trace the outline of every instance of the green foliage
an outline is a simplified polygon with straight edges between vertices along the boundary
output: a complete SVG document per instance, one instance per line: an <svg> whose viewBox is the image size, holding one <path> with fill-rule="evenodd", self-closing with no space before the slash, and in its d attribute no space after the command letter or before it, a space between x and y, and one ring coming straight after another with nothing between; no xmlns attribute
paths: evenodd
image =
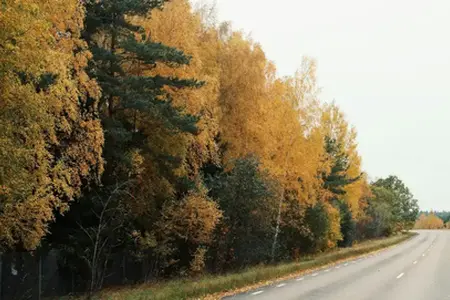
<svg viewBox="0 0 450 300"><path fill-rule="evenodd" d="M135 18L147 16L153 9L160 8L164 1L118 0L104 2L89 0L85 2L86 16L83 35L93 55L89 65L89 75L98 82L102 92L99 104L99 113L105 135L104 157L106 161L105 171L100 185L91 187L80 200L81 204L73 208L73 213L60 221L67 227L70 236L80 238L77 247L85 247L85 251L66 246L65 242L56 244L71 253L71 264L77 263L89 270L88 275L90 283L88 290L92 292L100 288L104 275L104 267L111 255L119 248L124 252L126 248L138 258L146 257L156 260L161 271L173 263L169 262L175 255L177 246L183 250L197 247L207 243L207 237L213 232L220 215L214 202L191 191L202 185L194 183L194 178L187 178L183 168L187 154L187 135L197 132L196 124L197 118L185 113L183 108L175 107L168 89L195 88L203 85L195 80L174 78L151 73L159 65L178 67L189 64L190 58L181 51L153 41L134 22ZM182 264L189 265L191 252L187 250L188 261L181 260ZM187 227L190 234L184 233Z"/></svg>
<svg viewBox="0 0 450 300"><path fill-rule="evenodd" d="M360 176L353 178L348 176L347 172L350 166L349 161L348 154L341 151L341 146L336 139L325 136L325 148L326 152L331 159L332 163L331 170L326 176L324 173L324 187L331 192L337 196L339 195L343 195L346 193L344 187L360 179Z"/></svg>
<svg viewBox="0 0 450 300"><path fill-rule="evenodd" d="M352 247L356 234L356 223L353 217L349 204L344 200L344 196L346 193L346 187L351 184L361 179L362 174L356 177L349 176L348 171L350 167L350 162L348 154L342 150L342 145L334 138L327 136L325 138L325 148L328 158L331 162L331 169L329 173L322 175L324 183L324 188L331 193L331 203L339 210L340 230L343 239L338 242L338 247Z"/></svg>
<svg viewBox="0 0 450 300"><path fill-rule="evenodd" d="M310 246L304 250L309 252L313 252L320 251L327 249L327 234L331 225L330 222L325 205L321 202L319 202L315 205L307 208L305 218L307 224L309 228L310 234L308 238Z"/></svg>
<svg viewBox="0 0 450 300"><path fill-rule="evenodd" d="M236 266L243 266L269 260L277 206L276 199L276 187L274 183L266 173L259 170L259 162L253 157L236 160L231 170L212 175L210 173L207 182L210 189L210 195L217 200L223 213L223 222L219 227L217 234L218 250L218 264L230 264Z"/></svg>
<svg viewBox="0 0 450 300"><path fill-rule="evenodd" d="M417 200L413 198L413 196L409 190L401 180L395 176L390 176L385 179L380 179L372 184L377 187L382 187L388 190L394 194L393 202L391 203L391 207L396 220L398 226L403 229L410 229L413 227L418 215L419 210Z"/></svg>
<svg viewBox="0 0 450 300"><path fill-rule="evenodd" d="M365 210L365 218L360 223L360 238L373 238L383 236L388 236L395 231L395 215L393 209L393 203L395 203L395 195L390 191L382 187L372 186L371 189L373 196L367 199L368 204Z"/></svg>
<svg viewBox="0 0 450 300"><path fill-rule="evenodd" d="M354 241L385 236L411 227L417 215L417 202L404 184L394 176L378 180L370 186L361 172L361 160L357 152L356 135L336 105L322 105L317 98L316 62L305 58L301 69L293 78L277 78L275 66L269 62L260 46L225 25L217 26L202 24L199 14L193 13L187 0L173 0L164 8L165 0L53 1L3 0L0 18L0 246L0 252L7 248L34 250L43 240L62 254L60 264L68 279L85 286L90 293L101 288L111 266L117 264L117 257L124 257L141 268L145 279L184 275L198 276L209 270L221 272L276 260L301 260L303 255L352 246ZM235 287L233 281L248 282L302 268L307 264L272 269L266 273L251 272L242 279L225 279L227 287ZM439 217L449 221L450 212ZM340 249L349 254L353 249Z"/></svg>
<svg viewBox="0 0 450 300"><path fill-rule="evenodd" d="M103 183L127 180L133 167L132 153L139 151L143 157L145 165L147 159L169 171L179 166L181 158L165 153L159 153L158 145L149 145L156 137L160 140L172 138L183 132L196 133L196 118L184 113L182 109L175 107L166 88L198 87L202 84L194 80L189 80L152 75L151 71L158 65L163 64L175 66L187 65L191 59L181 51L152 41L149 36L145 35L144 30L133 22L135 18L148 15L152 9L160 8L164 1L148 1L132 0L128 1L114 0L106 3L95 1L86 1L86 17L84 35L93 54L93 58L90 68L90 73L97 81L102 89L102 96L100 100L100 111L106 138L105 157L108 163ZM156 131L158 136L154 136Z"/></svg>
<svg viewBox="0 0 450 300"><path fill-rule="evenodd" d="M352 213L347 203L342 201L338 204L340 212L340 227L342 235L342 240L338 242L338 247L351 247L356 237L356 223L353 218Z"/></svg>

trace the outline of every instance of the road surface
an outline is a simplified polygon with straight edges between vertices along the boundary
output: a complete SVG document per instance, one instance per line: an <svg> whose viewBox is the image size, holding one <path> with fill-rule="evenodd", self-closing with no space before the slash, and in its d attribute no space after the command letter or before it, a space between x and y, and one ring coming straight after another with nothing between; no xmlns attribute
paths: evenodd
<svg viewBox="0 0 450 300"><path fill-rule="evenodd" d="M287 300L293 299L300 300L334 300L338 299L353 300L400 300L404 299L411 300L450 300L450 230L428 231L418 231L419 235L401 244L366 257L347 261L331 267L319 269L308 273L303 276L277 283L241 294L225 298L236 300L245 299L264 300L268 299Z"/></svg>

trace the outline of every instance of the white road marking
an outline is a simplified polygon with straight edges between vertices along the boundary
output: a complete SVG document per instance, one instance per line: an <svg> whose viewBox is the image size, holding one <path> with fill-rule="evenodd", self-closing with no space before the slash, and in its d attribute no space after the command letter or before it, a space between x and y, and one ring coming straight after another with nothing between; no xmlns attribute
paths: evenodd
<svg viewBox="0 0 450 300"><path fill-rule="evenodd" d="M254 295L258 295L264 292L262 291L258 291L251 294Z"/></svg>
<svg viewBox="0 0 450 300"><path fill-rule="evenodd" d="M403 277L404 273L402 273L398 275L397 278L397 279L401 279L399 278Z"/></svg>
<svg viewBox="0 0 450 300"><path fill-rule="evenodd" d="M426 255L427 254L423 253L422 256L425 257Z"/></svg>
<svg viewBox="0 0 450 300"><path fill-rule="evenodd" d="M287 284L283 283L280 283L282 284L279 284L275 287L279 288L283 287Z"/></svg>
<svg viewBox="0 0 450 300"><path fill-rule="evenodd" d="M417 264L417 261L414 261L413 264Z"/></svg>
<svg viewBox="0 0 450 300"><path fill-rule="evenodd" d="M314 277L318 275L319 275L319 273L315 273L310 276Z"/></svg>
<svg viewBox="0 0 450 300"><path fill-rule="evenodd" d="M304 277L300 277L302 278L297 278L296 281L300 281L304 280Z"/></svg>

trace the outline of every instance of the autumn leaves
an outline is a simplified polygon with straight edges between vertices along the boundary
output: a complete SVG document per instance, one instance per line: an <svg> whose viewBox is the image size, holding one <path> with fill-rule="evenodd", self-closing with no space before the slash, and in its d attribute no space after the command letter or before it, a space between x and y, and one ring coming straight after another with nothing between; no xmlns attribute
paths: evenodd
<svg viewBox="0 0 450 300"><path fill-rule="evenodd" d="M320 102L316 77L317 65L313 59L304 58L298 72L292 77L278 78L274 64L267 59L261 46L226 24L217 24L201 17L210 15L205 11L193 11L187 0L175 0L166 3L161 11L158 1L66 1L56 1L52 7L26 0L6 1L8 9L0 15L0 51L1 100L0 123L0 186L4 187L0 193L0 240L3 248L33 250L44 242L60 250L72 265L88 265L91 291L101 287L109 260L117 253L125 253L137 261L152 262L147 272L156 276L226 270L273 260L298 258L302 253L322 251L339 246L351 246L354 240L390 234L395 231L385 217L397 194L382 199L368 182L361 168L361 159L357 151L356 132L348 123L337 105Z"/></svg>

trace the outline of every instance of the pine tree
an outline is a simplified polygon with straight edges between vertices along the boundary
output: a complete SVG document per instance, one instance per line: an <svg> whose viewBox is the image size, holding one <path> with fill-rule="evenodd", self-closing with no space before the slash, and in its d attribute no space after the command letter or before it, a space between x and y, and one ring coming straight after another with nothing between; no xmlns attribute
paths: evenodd
<svg viewBox="0 0 450 300"><path fill-rule="evenodd" d="M88 291L92 292L101 287L106 262L111 255L126 248L129 244L136 253L143 243L148 248L163 248L164 239L154 240L156 223L160 221L163 209L170 201L199 199L183 197L191 188L192 184L184 181L179 171L186 149L183 135L196 133L197 118L184 112L182 107L174 106L169 89L191 88L199 87L203 84L193 79L182 79L154 74L153 70L161 64L176 68L190 63L190 58L181 51L153 41L138 24L140 18L150 16L152 10L161 8L164 1L150 0L117 0L105 1L89 0L85 2L86 8L85 30L82 34L94 56L88 68L90 76L97 80L102 92L98 107L105 137L104 156L106 163L101 185L89 190L72 209L71 213L58 221L65 224L64 228L54 231L54 241L59 243L67 252L75 254L74 262L86 264L90 271ZM206 206L212 210L216 207L205 199ZM67 238L76 236L76 243ZM89 249L81 255L80 248ZM172 214L176 216L184 212L176 211ZM91 236L97 237L93 243Z"/></svg>
<svg viewBox="0 0 450 300"><path fill-rule="evenodd" d="M352 246L355 235L356 225L349 204L345 201L346 187L360 179L362 175L355 177L350 177L348 173L350 166L350 161L346 152L342 151L342 147L337 140L331 137L325 135L325 148L327 156L331 164L331 168L329 172L323 175L324 188L330 192L331 198L331 202L340 212L340 229L342 236L342 240L337 244L342 247Z"/></svg>
<svg viewBox="0 0 450 300"><path fill-rule="evenodd" d="M200 83L194 80L184 80L156 75L149 75L150 71L160 64L164 64L174 67L189 64L190 58L181 51L152 41L150 37L145 35L144 30L133 21L138 17L145 16L153 9L161 8L164 1L158 0L137 0L125 1L121 0L103 1L90 0L86 2L86 27L84 35L93 54L93 62L90 70L102 89L102 96L100 102L100 110L105 132L106 144L106 150L105 157L109 165L107 171L117 174L122 170L122 175L127 176L132 159L131 153L136 149L148 151L153 151L152 146L145 143L145 138L155 133L142 128L144 122L150 119L155 123L160 125L170 133L183 132L195 133L196 118L183 113L182 109L174 107L166 88L198 87Z"/></svg>
<svg viewBox="0 0 450 300"><path fill-rule="evenodd" d="M328 174L324 174L323 178L324 182L324 187L328 190L335 195L344 195L346 192L344 187L360 179L362 175L352 178L348 176L347 172L350 166L349 163L348 155L340 150L341 146L339 145L337 140L327 136L325 138L325 147L327 155L331 158L331 170Z"/></svg>
<svg viewBox="0 0 450 300"><path fill-rule="evenodd" d="M341 201L339 202L340 216L340 228L342 235L342 240L338 244L338 246L343 247L352 247L353 243L356 236L356 223L353 218L352 213L347 203Z"/></svg>

